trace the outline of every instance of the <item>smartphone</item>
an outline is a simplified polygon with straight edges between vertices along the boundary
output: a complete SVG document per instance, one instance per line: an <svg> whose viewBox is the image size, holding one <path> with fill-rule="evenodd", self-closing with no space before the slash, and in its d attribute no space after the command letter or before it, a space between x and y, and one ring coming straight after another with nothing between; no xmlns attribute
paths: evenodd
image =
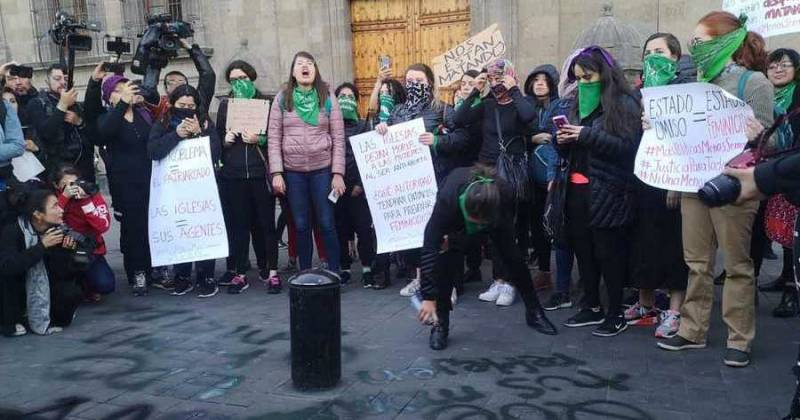
<svg viewBox="0 0 800 420"><path fill-rule="evenodd" d="M552 120L557 129L561 129L564 126L569 124L568 120L565 116L561 115L559 116L553 117Z"/></svg>
<svg viewBox="0 0 800 420"><path fill-rule="evenodd" d="M380 55L378 59L379 63L379 67L381 70L385 70L390 68L391 66L391 58L387 55Z"/></svg>
<svg viewBox="0 0 800 420"><path fill-rule="evenodd" d="M123 75L125 70L125 65L122 63L118 63L104 62L102 68L103 72L113 73L117 75Z"/></svg>
<svg viewBox="0 0 800 420"><path fill-rule="evenodd" d="M11 65L8 70L10 76L17 76L17 77L29 79L33 77L33 68L31 67L19 65Z"/></svg>
<svg viewBox="0 0 800 420"><path fill-rule="evenodd" d="M334 190L331 190L330 194L329 194L328 198L331 202L335 204L337 203L339 198L339 194Z"/></svg>

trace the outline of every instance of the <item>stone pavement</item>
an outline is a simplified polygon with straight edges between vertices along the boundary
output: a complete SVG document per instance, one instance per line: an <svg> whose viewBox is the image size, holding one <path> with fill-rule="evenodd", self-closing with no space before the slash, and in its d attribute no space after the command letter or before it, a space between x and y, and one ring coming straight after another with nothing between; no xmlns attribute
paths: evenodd
<svg viewBox="0 0 800 420"><path fill-rule="evenodd" d="M736 370L723 366L724 336L717 302L708 349L673 354L656 348L651 328L633 328L615 339L592 337L589 329L565 330L555 337L538 335L525 326L521 302L504 309L478 301L479 286L472 283L454 313L450 349L436 353L427 347L428 330L417 323L408 300L398 296L399 283L384 291L363 290L355 283L345 287L342 295L343 375L340 386L327 392L299 392L292 388L289 366L288 294L267 295L264 285L254 283L242 296L222 294L204 301L193 296L173 297L157 289L144 298L132 298L124 281L118 281L118 291L98 305L80 307L74 325L57 335L0 339L0 419L239 419L514 419L776 419L786 413L794 384L790 369L797 352L797 320L776 320L768 315L780 295L761 293L758 311L758 333L751 367ZM109 237L112 267L122 270L115 234ZM561 324L574 311L565 309L550 316ZM775 276L781 267L772 261L766 266L767 279Z"/></svg>

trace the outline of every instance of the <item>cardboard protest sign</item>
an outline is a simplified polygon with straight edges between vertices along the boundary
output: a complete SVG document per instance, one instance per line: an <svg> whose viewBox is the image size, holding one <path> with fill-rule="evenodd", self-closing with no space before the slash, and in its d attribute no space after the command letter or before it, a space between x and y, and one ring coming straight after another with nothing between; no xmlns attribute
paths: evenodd
<svg viewBox="0 0 800 420"><path fill-rule="evenodd" d="M419 135L425 132L423 119L418 119L389 127L389 131L384 137L374 131L349 138L360 173L377 237L377 253L383 253L422 247L425 228L433 210L438 189L429 148L419 142Z"/></svg>
<svg viewBox="0 0 800 420"><path fill-rule="evenodd" d="M800 0L723 0L723 10L730 12L737 16L743 13L748 16L747 26L749 30L756 32L764 37L768 37L785 34L800 32Z"/></svg>
<svg viewBox="0 0 800 420"><path fill-rule="evenodd" d="M743 151L747 142L746 132L747 122L753 115L751 108L744 102L716 85L705 83L692 83L642 89L645 116L650 120L651 128L644 132L635 161L635 175L648 185L667 190L685 192L697 192L703 184L721 173L728 161Z"/></svg>
<svg viewBox="0 0 800 420"><path fill-rule="evenodd" d="M257 134L262 134L266 133L270 106L269 100L255 99L236 99L232 98L228 102L226 125L227 130L242 133L246 131Z"/></svg>
<svg viewBox="0 0 800 420"><path fill-rule="evenodd" d="M25 182L34 178L46 170L45 168L38 159L32 152L24 151L23 155L13 158L11 162L14 176L21 182Z"/></svg>
<svg viewBox="0 0 800 420"><path fill-rule="evenodd" d="M151 176L148 231L151 256L153 266L161 266L228 257L229 252L226 227L224 221L212 162L209 137L182 140L167 157L159 161L153 162Z"/></svg>
<svg viewBox="0 0 800 420"><path fill-rule="evenodd" d="M495 59L503 56L506 51L506 45L496 23L481 32L463 42L454 48L439 56L433 58L432 62L435 79L439 86L447 86L460 80L461 76L470 69L479 70Z"/></svg>

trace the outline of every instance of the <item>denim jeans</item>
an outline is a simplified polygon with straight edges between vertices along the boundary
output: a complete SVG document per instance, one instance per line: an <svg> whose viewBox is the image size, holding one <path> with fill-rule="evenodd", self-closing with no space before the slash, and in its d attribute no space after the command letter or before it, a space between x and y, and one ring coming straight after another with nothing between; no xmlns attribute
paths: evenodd
<svg viewBox="0 0 800 420"><path fill-rule="evenodd" d="M112 293L115 289L115 275L103 255L96 255L88 267L86 274L87 285L90 291L104 295Z"/></svg>
<svg viewBox="0 0 800 420"><path fill-rule="evenodd" d="M555 248L556 258L556 282L555 291L561 293L569 293L572 279L572 272L574 261L574 254L572 250L568 248Z"/></svg>
<svg viewBox="0 0 800 420"><path fill-rule="evenodd" d="M331 191L332 174L330 168L307 172L286 172L286 179L287 197L297 232L297 240L299 268L303 270L311 268L313 250L312 233L312 217L316 217L316 221L322 236L327 253L329 269L338 274L340 261L340 252L335 223L334 204L327 198Z"/></svg>

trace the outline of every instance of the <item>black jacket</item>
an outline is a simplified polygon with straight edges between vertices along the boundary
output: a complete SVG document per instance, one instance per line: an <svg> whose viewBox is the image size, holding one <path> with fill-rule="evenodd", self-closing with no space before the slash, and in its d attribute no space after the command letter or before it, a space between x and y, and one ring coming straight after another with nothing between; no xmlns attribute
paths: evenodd
<svg viewBox="0 0 800 420"><path fill-rule="evenodd" d="M134 183L150 183L151 161L147 152L148 142L152 123L144 119L138 112L134 112L133 123L123 119L129 105L122 100L116 106L100 116L97 123L98 127L98 139L99 145L105 145L109 153L110 161L107 169L110 176L115 182Z"/></svg>
<svg viewBox="0 0 800 420"><path fill-rule="evenodd" d="M158 121L152 127L147 144L147 150L149 158L153 160L160 160L166 157L178 144L183 139L178 135L176 130L168 127ZM220 158L221 148L221 144L218 133L211 121L207 120L208 125L198 137L209 137L212 162L216 165Z"/></svg>
<svg viewBox="0 0 800 420"><path fill-rule="evenodd" d="M64 121L66 113L56 108L60 98L44 89L35 98L31 99L26 109L27 117L35 130L36 137L46 153L46 162L42 162L48 170L53 171L61 164L68 163L77 166L84 178L93 181L94 177L94 149L91 139L95 137L94 126L86 120L81 104L75 104L70 110L79 114L84 120L82 126L75 126Z"/></svg>
<svg viewBox="0 0 800 420"><path fill-rule="evenodd" d="M768 196L781 193L786 195L788 201L797 206L800 205L800 153L795 153L759 164L755 168L755 179L757 187L762 193Z"/></svg>
<svg viewBox="0 0 800 420"><path fill-rule="evenodd" d="M241 136L237 135L234 143L230 145L224 144L224 140L227 130L228 98L224 98L220 102L217 115L217 122L216 126L217 138L222 146L220 176L225 179L262 179L266 178L268 161L266 158L267 154L267 148L266 143L263 147L257 144L250 144L243 142ZM266 97L260 94L254 99L266 99Z"/></svg>
<svg viewBox="0 0 800 420"><path fill-rule="evenodd" d="M557 148L562 157L570 159L571 170L583 172L590 180L591 201L590 208L590 226L596 228L612 228L626 226L633 222L635 216L637 181L634 174L634 161L642 135L641 120L635 118L631 120L631 130L629 135L625 136L616 135L605 130L602 120L603 110L599 107L595 112L578 124L585 126L576 142L566 145L558 145ZM621 98L630 115L640 115L638 100L630 95ZM573 109L573 117L569 120L578 121L576 115L577 110Z"/></svg>
<svg viewBox="0 0 800 420"><path fill-rule="evenodd" d="M421 259L421 292L424 300L436 300L439 295L436 278L434 279L434 270L445 236L465 234L465 225L458 198L473 179L472 168L456 168L448 176L439 190L434 208L425 230ZM500 213L496 214L488 229L494 252L508 269L512 278L531 282L530 273L516 244L513 212L515 207L513 191L501 180L496 179L501 189L501 200Z"/></svg>
<svg viewBox="0 0 800 420"><path fill-rule="evenodd" d="M346 194L352 191L352 188L356 186L363 186L362 181L355 157L350 139L352 137L372 130L372 124L367 120L362 120L354 121L345 119L344 124L346 140L345 161L345 174L344 179L347 190Z"/></svg>
<svg viewBox="0 0 800 420"><path fill-rule="evenodd" d="M51 282L61 280L72 279L76 272L71 263L72 259L71 251L59 247L45 248L40 240L38 244L30 248L26 248L24 233L15 219L13 222L3 227L0 237L0 276L5 281L9 281L25 283L27 271L36 264L43 259Z"/></svg>
<svg viewBox="0 0 800 420"><path fill-rule="evenodd" d="M518 87L514 87L510 91L513 102L500 106L492 95L488 95L480 104L473 106L474 101L479 98L480 92L475 88L456 112L454 122L457 126L466 127L472 124L480 124L482 136L482 142L479 154L479 160L484 163L495 165L500 154L500 134L498 130L498 117L503 139L509 154L520 155L526 152L527 146L525 138L530 132L530 127L537 115L534 106L524 98Z"/></svg>

